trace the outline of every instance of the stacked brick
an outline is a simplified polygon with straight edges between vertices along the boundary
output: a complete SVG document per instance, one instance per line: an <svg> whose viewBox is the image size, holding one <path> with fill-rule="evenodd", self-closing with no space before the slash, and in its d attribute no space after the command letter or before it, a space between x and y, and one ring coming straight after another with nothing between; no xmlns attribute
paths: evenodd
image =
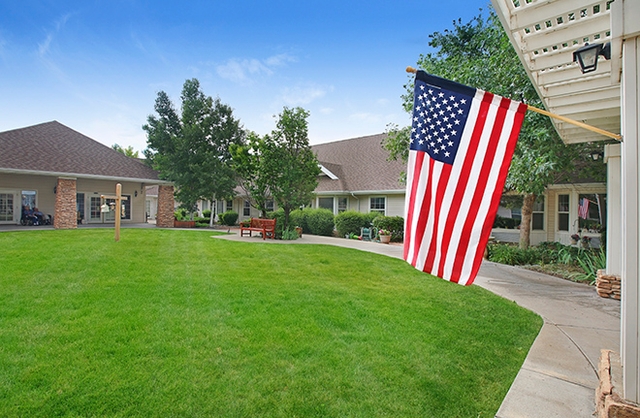
<svg viewBox="0 0 640 418"><path fill-rule="evenodd" d="M77 223L76 190L76 179L63 178L59 178L56 187L56 194L54 218L54 229L77 229Z"/></svg>
<svg viewBox="0 0 640 418"><path fill-rule="evenodd" d="M599 379L600 383L595 392L596 400L596 411L594 415L598 418L640 418L640 406L622 398L617 392L619 392L613 383L613 379L612 356L615 354L609 350L601 350L601 355L599 365Z"/></svg>
<svg viewBox="0 0 640 418"><path fill-rule="evenodd" d="M158 189L158 202L156 222L156 227L170 228L174 227L174 186L160 185Z"/></svg>
<svg viewBox="0 0 640 418"><path fill-rule="evenodd" d="M599 296L606 298L611 298L619 300L621 299L621 280L620 276L613 275L609 275L605 274L604 270L598 270L597 274L596 285L596 290Z"/></svg>

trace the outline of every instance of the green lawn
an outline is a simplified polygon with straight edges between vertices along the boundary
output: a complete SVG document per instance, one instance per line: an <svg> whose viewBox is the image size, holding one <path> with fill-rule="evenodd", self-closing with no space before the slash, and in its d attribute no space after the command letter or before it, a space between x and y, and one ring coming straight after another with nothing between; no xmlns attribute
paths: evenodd
<svg viewBox="0 0 640 418"><path fill-rule="evenodd" d="M120 243L113 242L113 229L5 232L0 237L0 417L101 416L325 417L493 417L543 323L539 317L476 286L464 287L422 274L401 260L337 247L233 242L211 238L212 232L124 229Z"/></svg>

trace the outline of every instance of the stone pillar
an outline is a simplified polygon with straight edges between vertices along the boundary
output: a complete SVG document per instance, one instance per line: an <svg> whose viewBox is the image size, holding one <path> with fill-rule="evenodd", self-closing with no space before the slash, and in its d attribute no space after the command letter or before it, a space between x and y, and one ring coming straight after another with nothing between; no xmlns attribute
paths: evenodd
<svg viewBox="0 0 640 418"><path fill-rule="evenodd" d="M170 228L174 227L174 187L170 185L160 185L158 189L158 199L157 208L156 225L157 227Z"/></svg>
<svg viewBox="0 0 640 418"><path fill-rule="evenodd" d="M77 227L76 185L76 178L58 178L56 189L56 194L54 218L54 229L76 229Z"/></svg>

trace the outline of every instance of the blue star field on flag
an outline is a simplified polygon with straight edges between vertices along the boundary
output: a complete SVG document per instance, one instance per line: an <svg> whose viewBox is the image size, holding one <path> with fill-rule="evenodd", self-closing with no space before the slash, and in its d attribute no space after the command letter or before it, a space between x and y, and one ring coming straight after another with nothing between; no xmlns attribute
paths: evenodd
<svg viewBox="0 0 640 418"><path fill-rule="evenodd" d="M472 98L475 93L474 89L466 88L469 92L452 91L447 89L430 85L422 80L416 79L416 83L410 149L427 152L431 158L444 163L453 164L471 105Z"/></svg>

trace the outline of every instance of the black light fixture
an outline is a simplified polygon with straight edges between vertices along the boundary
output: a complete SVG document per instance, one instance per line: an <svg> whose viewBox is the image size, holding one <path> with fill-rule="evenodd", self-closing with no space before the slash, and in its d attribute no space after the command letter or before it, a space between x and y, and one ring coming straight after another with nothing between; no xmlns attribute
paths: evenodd
<svg viewBox="0 0 640 418"><path fill-rule="evenodd" d="M587 43L573 53L573 61L579 64L583 74L597 70L597 64L598 58L601 54L608 61L611 57L611 50L610 43L603 44L589 44Z"/></svg>
<svg viewBox="0 0 640 418"><path fill-rule="evenodd" d="M595 161L596 161L600 158L601 154L599 151L593 151L590 155L591 158Z"/></svg>

